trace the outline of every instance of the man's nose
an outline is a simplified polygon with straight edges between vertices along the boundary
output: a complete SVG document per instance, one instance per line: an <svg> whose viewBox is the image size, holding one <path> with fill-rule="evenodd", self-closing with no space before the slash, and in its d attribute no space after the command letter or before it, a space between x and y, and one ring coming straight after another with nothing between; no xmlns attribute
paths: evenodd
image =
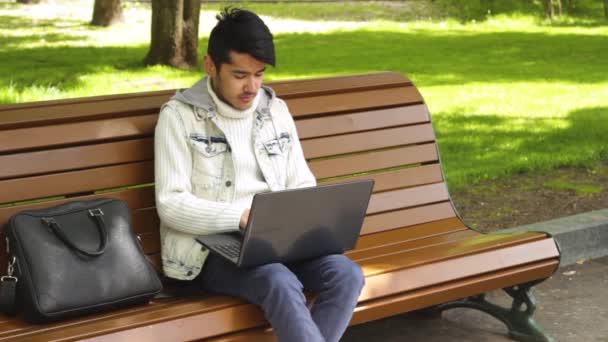
<svg viewBox="0 0 608 342"><path fill-rule="evenodd" d="M249 77L245 85L245 91L250 93L257 92L258 88L259 90L260 85L259 81L254 77Z"/></svg>

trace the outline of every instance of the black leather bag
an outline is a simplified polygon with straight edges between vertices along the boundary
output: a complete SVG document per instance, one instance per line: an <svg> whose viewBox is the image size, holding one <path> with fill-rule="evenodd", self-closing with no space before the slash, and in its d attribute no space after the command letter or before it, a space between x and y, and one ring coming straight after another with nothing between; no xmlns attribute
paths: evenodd
<svg viewBox="0 0 608 342"><path fill-rule="evenodd" d="M99 312L138 303L145 303L161 291L162 285L155 271L146 258L131 228L130 210L124 201L105 198L86 201L72 202L50 208L16 213L9 221L6 231L9 268L9 276L2 277L0 300L6 309L7 294L5 289L17 285L17 308L23 310L25 319L31 322L45 322Z"/></svg>

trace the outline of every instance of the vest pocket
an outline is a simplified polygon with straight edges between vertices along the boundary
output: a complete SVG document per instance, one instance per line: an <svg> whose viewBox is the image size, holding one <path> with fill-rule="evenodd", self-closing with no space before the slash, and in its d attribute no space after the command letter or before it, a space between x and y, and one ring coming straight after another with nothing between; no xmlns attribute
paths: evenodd
<svg viewBox="0 0 608 342"><path fill-rule="evenodd" d="M193 167L191 179L194 195L200 198L216 201L219 197L224 169L224 163L230 149L224 137L206 137L201 135L191 134L190 144L192 152Z"/></svg>

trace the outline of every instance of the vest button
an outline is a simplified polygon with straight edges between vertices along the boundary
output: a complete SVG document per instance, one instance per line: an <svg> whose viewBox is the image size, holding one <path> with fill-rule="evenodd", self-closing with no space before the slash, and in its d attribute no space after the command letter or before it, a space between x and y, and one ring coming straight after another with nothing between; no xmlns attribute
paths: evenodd
<svg viewBox="0 0 608 342"><path fill-rule="evenodd" d="M228 181L226 181L225 185L227 186L225 187L229 187L233 184L232 183L229 179Z"/></svg>

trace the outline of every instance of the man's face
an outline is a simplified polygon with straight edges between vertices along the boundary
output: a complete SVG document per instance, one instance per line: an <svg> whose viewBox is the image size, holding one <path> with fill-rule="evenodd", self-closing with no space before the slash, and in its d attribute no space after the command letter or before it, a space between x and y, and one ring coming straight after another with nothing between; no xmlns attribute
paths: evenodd
<svg viewBox="0 0 608 342"><path fill-rule="evenodd" d="M257 93L262 84L264 74L266 67L265 63L258 60L248 54L231 51L229 54L231 62L222 64L219 71L209 55L206 55L204 61L206 73L210 76L213 89L217 96L226 103L239 110L244 110L250 108Z"/></svg>

